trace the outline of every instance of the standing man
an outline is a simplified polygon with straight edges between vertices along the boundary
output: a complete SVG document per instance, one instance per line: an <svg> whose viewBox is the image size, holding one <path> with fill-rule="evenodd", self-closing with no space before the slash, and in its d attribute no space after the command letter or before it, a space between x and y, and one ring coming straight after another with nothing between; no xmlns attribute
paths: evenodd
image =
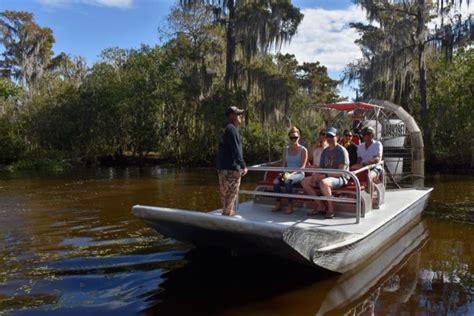
<svg viewBox="0 0 474 316"><path fill-rule="evenodd" d="M344 147L337 143L337 129L333 127L329 127L326 132L327 141L329 146L324 149L321 155L320 168L349 170L349 155L347 151ZM311 176L306 178L301 182L302 186L306 193L313 195L318 195L314 187L319 187L322 194L327 197L332 196L332 190L348 183L348 179L340 174L326 174L316 173ZM333 201L327 201L327 208L325 218L334 218L334 208ZM315 200L316 207L314 211L311 212L307 215L315 215L324 211L324 210L321 200Z"/></svg>
<svg viewBox="0 0 474 316"><path fill-rule="evenodd" d="M221 199L223 206L223 210L222 215L229 216L234 216L238 193L242 176L246 175L248 171L243 156L241 138L238 127L240 124L244 110L240 109L235 106L231 106L226 110L225 114L227 121L224 125L219 141L217 164L217 169L219 180Z"/></svg>

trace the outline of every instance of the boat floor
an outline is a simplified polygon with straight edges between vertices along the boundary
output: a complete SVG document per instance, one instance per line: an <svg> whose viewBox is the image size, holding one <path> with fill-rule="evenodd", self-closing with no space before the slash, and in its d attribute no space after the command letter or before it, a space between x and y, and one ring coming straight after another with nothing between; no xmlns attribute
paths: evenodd
<svg viewBox="0 0 474 316"><path fill-rule="evenodd" d="M331 219L325 219L323 215L307 215L308 210L303 208L296 208L292 214L286 214L282 212L271 212L272 205L256 204L252 201L240 203L234 220L244 220L259 223L272 224L276 226L281 226L282 229L295 225L302 228L325 229L353 234L366 235L374 231L394 217L408 208L413 204L420 201L433 190L430 188L425 189L407 189L387 190L385 194L385 203L380 205L380 209L372 210L362 217L359 224L355 225L356 221L355 216L351 216L346 214L338 214L336 209L335 217ZM222 209L218 209L209 213L221 216Z"/></svg>

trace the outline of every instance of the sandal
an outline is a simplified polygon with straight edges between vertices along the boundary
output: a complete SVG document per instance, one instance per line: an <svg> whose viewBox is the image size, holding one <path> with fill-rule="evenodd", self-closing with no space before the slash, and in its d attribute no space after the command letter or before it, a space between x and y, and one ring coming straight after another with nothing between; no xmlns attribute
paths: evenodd
<svg viewBox="0 0 474 316"><path fill-rule="evenodd" d="M315 209L311 211L306 214L311 216L315 215L321 215L326 213L326 211L324 210L319 210Z"/></svg>
<svg viewBox="0 0 474 316"><path fill-rule="evenodd" d="M334 212L326 212L325 217L325 219L330 219L334 218L335 214L334 216Z"/></svg>
<svg viewBox="0 0 474 316"><path fill-rule="evenodd" d="M277 212L281 211L282 207L281 209L281 204L279 205L275 205L274 209L273 207L271 211L273 212Z"/></svg>
<svg viewBox="0 0 474 316"><path fill-rule="evenodd" d="M290 206L287 208L288 209L283 212L286 214L291 214L295 211L294 210L292 206Z"/></svg>

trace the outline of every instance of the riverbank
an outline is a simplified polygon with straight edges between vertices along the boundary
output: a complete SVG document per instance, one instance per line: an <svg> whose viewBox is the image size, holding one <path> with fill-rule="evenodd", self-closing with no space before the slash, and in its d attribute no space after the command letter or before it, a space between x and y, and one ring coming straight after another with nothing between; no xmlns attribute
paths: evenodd
<svg viewBox="0 0 474 316"><path fill-rule="evenodd" d="M104 157L100 157L94 160L86 159L64 159L60 160L47 158L43 159L23 160L7 165L0 165L0 173L24 171L40 171L56 173L66 172L72 168L79 167L115 167L119 168L130 167L151 167L155 166L170 167L179 167L183 166L190 167L206 167L213 168L215 163L207 161L177 161L176 159L164 158L155 155L151 155L146 157L142 157L124 156L120 158L115 158L110 156ZM443 173L470 174L474 175L474 169L469 165L438 163L432 163L426 162L425 168L427 173L434 173L439 172ZM248 162L249 165L254 162Z"/></svg>

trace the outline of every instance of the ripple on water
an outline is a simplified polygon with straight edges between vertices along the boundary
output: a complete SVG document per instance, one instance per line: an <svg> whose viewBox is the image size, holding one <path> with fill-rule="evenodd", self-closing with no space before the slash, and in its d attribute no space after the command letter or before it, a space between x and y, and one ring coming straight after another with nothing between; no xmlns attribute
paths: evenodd
<svg viewBox="0 0 474 316"><path fill-rule="evenodd" d="M439 219L450 221L463 223L474 224L474 201L466 201L444 202L440 202L438 201L430 203L429 207L424 212L426 215L433 216Z"/></svg>

